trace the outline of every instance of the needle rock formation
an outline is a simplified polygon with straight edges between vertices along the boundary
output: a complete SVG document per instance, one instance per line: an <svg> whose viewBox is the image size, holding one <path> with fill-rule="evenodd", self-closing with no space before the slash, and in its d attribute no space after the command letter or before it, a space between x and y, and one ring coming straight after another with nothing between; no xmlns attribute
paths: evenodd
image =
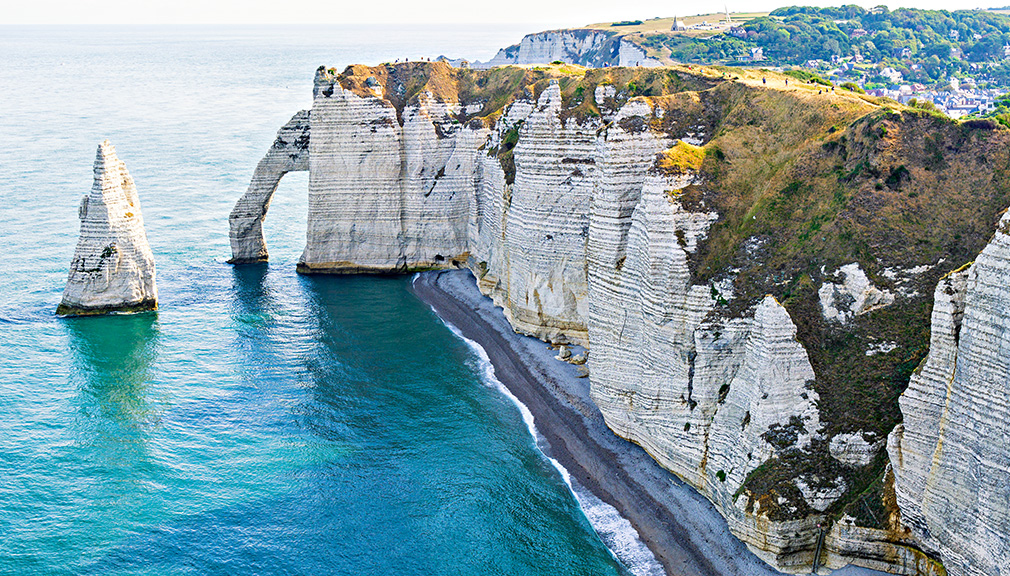
<svg viewBox="0 0 1010 576"><path fill-rule="evenodd" d="M94 184L91 192L83 197L79 209L81 223L80 234L62 301L57 310L57 315L90 315L120 312L137 312L157 309L157 292L155 280L155 263L145 232L139 199L134 182L110 141L106 140L99 145L94 166Z"/></svg>

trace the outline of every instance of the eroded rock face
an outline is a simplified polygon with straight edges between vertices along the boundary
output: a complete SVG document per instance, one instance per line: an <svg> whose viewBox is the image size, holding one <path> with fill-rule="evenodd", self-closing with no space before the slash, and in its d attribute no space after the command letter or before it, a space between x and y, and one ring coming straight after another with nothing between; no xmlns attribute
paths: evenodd
<svg viewBox="0 0 1010 576"><path fill-rule="evenodd" d="M281 178L288 172L308 170L309 117L310 113L304 110L297 113L279 130L276 138L267 154L258 164L246 193L238 201L229 217L232 257L228 262L237 264L266 261L268 254L262 230L262 223Z"/></svg>
<svg viewBox="0 0 1010 576"><path fill-rule="evenodd" d="M454 119L464 105L437 101L424 93L399 115L390 102L327 84L317 91L311 123L308 239L298 268L304 272L341 273L402 271L474 264L484 290L501 306L517 330L558 342L587 343L585 253L597 126L560 122L561 97L556 83L536 98L515 101L492 130L479 123L461 124ZM507 175L499 159L487 151L514 144L514 173Z"/></svg>
<svg viewBox="0 0 1010 576"><path fill-rule="evenodd" d="M624 130L620 121L634 115L651 119L657 112L639 102L625 106L599 143L597 180L593 198L588 251L590 361L591 395L614 432L643 446L654 458L708 496L728 519L731 530L770 564L786 570L809 568L816 535L816 517L798 521L771 521L761 502L742 487L749 473L781 450L804 449L820 428L812 382L815 375L786 310L769 295L746 317L722 317L713 313L722 295L713 285L692 285L688 261L718 215L713 212L685 210L678 193L693 182L693 175L663 176L649 169L651 158L671 145L673 140L651 131ZM840 487L816 494L816 503L826 507L845 491Z"/></svg>
<svg viewBox="0 0 1010 576"><path fill-rule="evenodd" d="M592 348L588 363L593 396L609 426L618 434L642 445L662 464L705 494L727 518L732 531L769 563L787 572L809 571L821 525L836 517L853 490L864 491L854 471L881 465L879 438L846 429L824 432L830 424L817 409L828 395L819 387L808 352L797 339L798 324L779 300L761 293L737 299L733 270L701 283L692 272L720 215L697 193L704 183L696 171L668 169L661 162L680 140L703 148L716 132L708 115L726 101L710 100L702 91L657 97L628 97L628 88L603 82L563 92L558 82L516 83L506 106L490 111L487 97L478 97L482 71L453 76L435 67L423 88L408 97L409 77L397 76L407 65L318 72L307 153L310 173L308 240L298 270L311 273L394 272L465 265L472 269L482 291L494 299L516 330L559 344L574 343ZM851 561L908 574L925 574L931 569L891 519L880 519L880 530L854 524L826 529L823 564L837 568ZM894 301L890 292L874 286L858 264L845 265L813 294L812 313L839 330L873 317L871 312ZM765 238L754 236L740 246L754 259L761 259ZM891 353L896 345L882 336L861 358ZM579 114L573 103L591 93L596 107ZM478 80L454 93L447 88L454 79ZM685 82L671 71L664 81ZM814 467L795 465L813 457ZM510 72L487 76L498 82Z"/></svg>
<svg viewBox="0 0 1010 576"><path fill-rule="evenodd" d="M402 121L392 103L378 97L363 97L319 78L311 118L311 137L309 143L309 210L307 244L298 266L301 271L335 273L384 272L443 266L467 257L467 220L474 193L474 173L478 147L486 141L487 129L464 127L451 121L460 108L458 103L438 102L423 94L418 104L403 110Z"/></svg>
<svg viewBox="0 0 1010 576"><path fill-rule="evenodd" d="M621 39L618 46L618 66L641 66L650 67L659 66L662 64L654 58L648 57L644 49L629 40Z"/></svg>
<svg viewBox="0 0 1010 576"><path fill-rule="evenodd" d="M1004 214L994 237L972 265L942 278L935 292L929 356L912 377L900 401L904 422L892 431L887 445L894 472L897 500L904 521L927 548L939 553L949 575L1010 575L1010 446L1010 331L1010 216Z"/></svg>
<svg viewBox="0 0 1010 576"><path fill-rule="evenodd" d="M894 303L894 295L888 291L880 289L872 284L857 262L841 266L836 275L840 277L837 282L825 282L818 291L823 315L828 320L842 323L846 323L854 317Z"/></svg>
<svg viewBox="0 0 1010 576"><path fill-rule="evenodd" d="M671 147L679 137L698 139L698 130L677 134L646 128L662 121L665 111L660 102L634 99L607 112L610 122L604 130L599 118L564 118L559 84L551 83L535 98L530 94L511 103L492 127L451 122L465 105L421 94L399 112L387 99L346 89L320 75L311 119L309 236L299 269L310 272L400 271L467 263L517 331L552 341L590 345L592 394L612 430L646 447L660 462L704 492L730 519L731 529L773 564L810 562L794 551L812 547L814 521L773 522L749 493L739 494L747 474L782 449L805 449L819 429L813 371L786 310L770 296L743 318L709 317L722 295L709 285L692 285L688 261L718 214L685 209L676 193L695 181L693 174L665 175L654 170L657 154ZM814 479L809 479L811 499L824 508L845 491L845 485L825 489ZM508 145L513 145L511 166L501 158ZM605 102L612 89L598 88Z"/></svg>
<svg viewBox="0 0 1010 576"><path fill-rule="evenodd" d="M863 433L854 433L850 434L838 434L831 439L829 449L831 456L844 463L856 467L862 467L868 465L879 452L884 443L884 439L868 441Z"/></svg>
<svg viewBox="0 0 1010 576"><path fill-rule="evenodd" d="M833 569L841 568L856 558L861 566L893 574L905 574L917 576L942 576L946 574L940 564L922 552L919 545L906 530L900 528L887 531L860 527L852 516L844 516L832 525L826 536L822 558L823 565ZM905 545L896 546L896 541Z"/></svg>
<svg viewBox="0 0 1010 576"><path fill-rule="evenodd" d="M519 142L514 150L515 182L507 187L508 206L504 212L504 227L498 252L504 255L490 277L500 279L492 284L485 278L493 298L502 305L510 321L517 329L551 340L587 343L586 320L587 309L586 248L589 226L589 212L596 171L595 158L598 122L561 122L561 97L558 85L554 83L544 90L519 130ZM492 172L497 167L492 164L485 167Z"/></svg>
<svg viewBox="0 0 1010 576"><path fill-rule="evenodd" d="M82 198L79 210L81 223L80 236L71 265L68 280L57 315L85 315L153 310L157 308L157 295L154 258L147 240L138 194L133 180L111 143L107 140L99 145L94 166L94 182L91 192Z"/></svg>
<svg viewBox="0 0 1010 576"><path fill-rule="evenodd" d="M475 67L484 68L506 65L546 64L557 61L594 67L613 66L657 66L659 62L647 56L643 50L633 43L612 32L589 29L571 29L527 34L519 44L499 50L495 57L486 63L475 63Z"/></svg>

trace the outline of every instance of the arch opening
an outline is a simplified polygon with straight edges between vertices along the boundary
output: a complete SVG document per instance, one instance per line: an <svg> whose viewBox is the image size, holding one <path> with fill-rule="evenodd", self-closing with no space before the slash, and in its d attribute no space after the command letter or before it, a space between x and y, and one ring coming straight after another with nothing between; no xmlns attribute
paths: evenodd
<svg viewBox="0 0 1010 576"><path fill-rule="evenodd" d="M269 260L263 231L262 224L281 179L288 172L309 170L309 145L310 111L302 110L295 114L278 132L277 137L268 152L258 164L245 194L238 200L229 217L230 230L229 235L233 257L227 262L234 264L263 262Z"/></svg>

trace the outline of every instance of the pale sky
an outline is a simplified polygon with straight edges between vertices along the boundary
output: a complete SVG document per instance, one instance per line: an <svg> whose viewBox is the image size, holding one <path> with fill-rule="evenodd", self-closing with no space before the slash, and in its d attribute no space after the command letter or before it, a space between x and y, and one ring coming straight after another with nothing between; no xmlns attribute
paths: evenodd
<svg viewBox="0 0 1010 576"><path fill-rule="evenodd" d="M823 6L853 4L871 7L882 3L891 8L900 6L949 10L1008 5L1010 0L834 0L721 0L713 2L702 0L587 0L565 1L539 0L265 0L6 0L0 11L0 24L346 24L369 23L421 24L442 23L525 23L550 27L582 25L597 22L718 12L726 6L732 11L766 10L794 4Z"/></svg>

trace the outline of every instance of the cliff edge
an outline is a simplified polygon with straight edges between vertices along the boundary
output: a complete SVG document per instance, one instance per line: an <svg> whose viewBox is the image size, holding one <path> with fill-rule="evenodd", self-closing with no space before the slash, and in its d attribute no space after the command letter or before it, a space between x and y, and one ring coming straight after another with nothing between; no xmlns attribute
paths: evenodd
<svg viewBox="0 0 1010 576"><path fill-rule="evenodd" d="M694 67L589 69L571 65L454 69L441 62L318 70L308 132L309 210L306 248L297 267L304 273L397 272L467 266L516 330L553 342L587 345L592 397L613 432L643 446L656 460L711 499L737 536L770 565L792 573L853 563L903 574L941 574L942 547L929 545L907 512L909 471L889 472L885 438L903 419L898 399L929 349L932 290L943 275L982 250L1000 213L1010 202L1010 133L987 121L958 123L930 112L805 83L769 71Z"/></svg>

